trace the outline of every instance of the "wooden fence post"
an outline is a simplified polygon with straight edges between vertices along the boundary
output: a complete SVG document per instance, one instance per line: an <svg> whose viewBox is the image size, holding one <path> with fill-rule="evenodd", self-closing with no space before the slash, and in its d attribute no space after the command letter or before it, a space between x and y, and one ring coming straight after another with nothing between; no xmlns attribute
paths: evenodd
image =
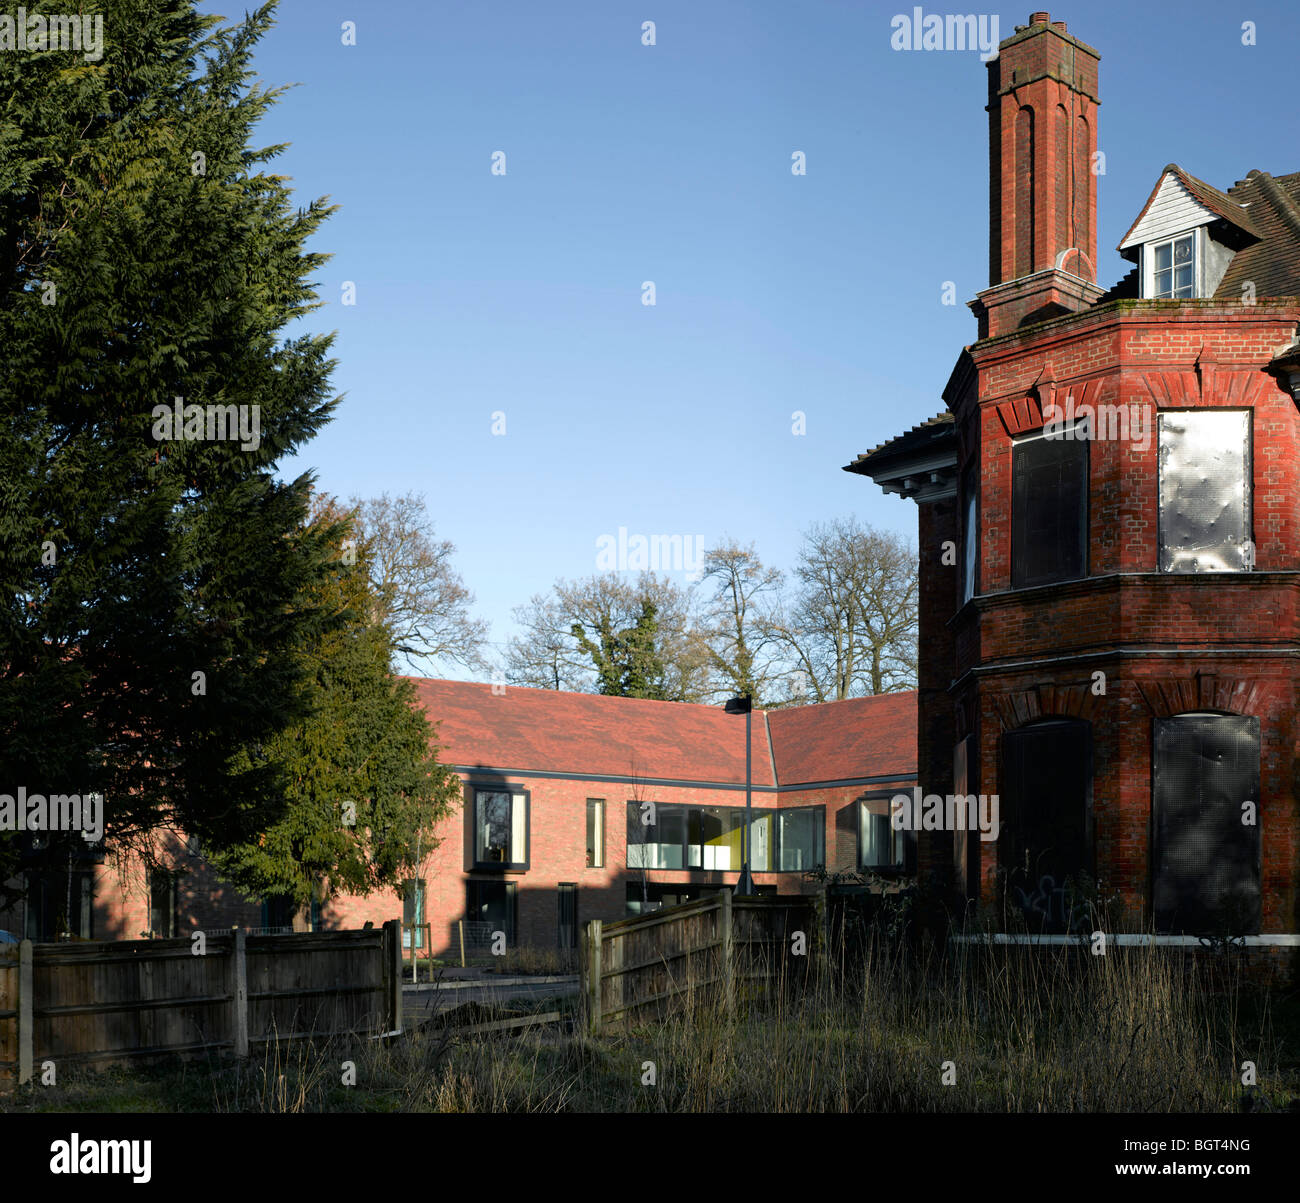
<svg viewBox="0 0 1300 1203"><path fill-rule="evenodd" d="M587 959L588 971L589 1028L591 1036L599 1036L603 1025L602 1008L602 920L594 919L588 923L588 955Z"/></svg>
<svg viewBox="0 0 1300 1203"><path fill-rule="evenodd" d="M734 939L732 894L730 890L722 889L720 893L719 928L720 926L722 973L722 992L724 1008L729 1015L733 1010L735 1001L734 950Z"/></svg>
<svg viewBox="0 0 1300 1203"><path fill-rule="evenodd" d="M237 927L233 932L232 955L232 993L234 1044L234 1052L237 1057L246 1058L249 1052L249 1029L246 945L246 931Z"/></svg>
<svg viewBox="0 0 1300 1203"><path fill-rule="evenodd" d="M395 919L384 922L385 940L384 950L388 991L388 1032L400 1032L402 1023L402 974L401 943L401 921Z"/></svg>
<svg viewBox="0 0 1300 1203"><path fill-rule="evenodd" d="M19 945L18 998L18 1084L30 1081L33 1072L34 1052L33 1007L33 958L32 941L24 939Z"/></svg>

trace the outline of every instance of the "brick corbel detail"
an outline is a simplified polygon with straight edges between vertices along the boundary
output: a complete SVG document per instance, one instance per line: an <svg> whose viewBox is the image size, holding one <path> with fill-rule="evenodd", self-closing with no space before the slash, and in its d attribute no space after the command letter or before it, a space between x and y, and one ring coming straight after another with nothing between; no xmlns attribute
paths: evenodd
<svg viewBox="0 0 1300 1203"><path fill-rule="evenodd" d="M1042 683L1023 690L1004 692L992 695L991 700L1004 730L1014 730L1038 718L1071 718L1091 720L1096 699L1089 682L1066 684Z"/></svg>
<svg viewBox="0 0 1300 1203"><path fill-rule="evenodd" d="M1213 673L1199 672L1191 676L1141 679L1135 682L1143 701L1154 716L1164 718L1187 712L1201 710L1216 710L1245 715L1258 714L1258 683L1242 678L1219 676Z"/></svg>
<svg viewBox="0 0 1300 1203"><path fill-rule="evenodd" d="M1013 437L1042 428L1054 408L1062 419L1066 416L1071 400L1076 412L1081 406L1088 405L1095 407L1104 381L1099 378L1090 379L1077 386L1061 386L1051 376L1049 367L1033 385L1025 397L997 403L997 412L1009 436Z"/></svg>

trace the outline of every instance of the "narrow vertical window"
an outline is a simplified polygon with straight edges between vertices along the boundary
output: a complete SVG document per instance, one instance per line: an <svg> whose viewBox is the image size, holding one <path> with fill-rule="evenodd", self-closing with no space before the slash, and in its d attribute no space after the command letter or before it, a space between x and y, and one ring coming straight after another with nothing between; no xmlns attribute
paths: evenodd
<svg viewBox="0 0 1300 1203"><path fill-rule="evenodd" d="M175 933L176 891L175 876L169 872L155 869L150 873L150 916L149 920L150 932L153 938L162 939L173 938Z"/></svg>
<svg viewBox="0 0 1300 1203"><path fill-rule="evenodd" d="M403 947L420 949L424 947L424 937L426 882L421 879L409 879L404 883L403 906Z"/></svg>
<svg viewBox="0 0 1300 1203"><path fill-rule="evenodd" d="M558 883L557 890L558 911L557 922L557 946L562 949L572 949L577 947L578 937L577 895L578 889L576 883Z"/></svg>
<svg viewBox="0 0 1300 1203"><path fill-rule="evenodd" d="M978 540L977 535L977 483L976 464L969 464L963 474L963 573L962 604L974 598L977 588Z"/></svg>
<svg viewBox="0 0 1300 1203"><path fill-rule="evenodd" d="M586 804L586 865L590 868L603 867L605 862L604 808L605 804L604 799L588 798Z"/></svg>

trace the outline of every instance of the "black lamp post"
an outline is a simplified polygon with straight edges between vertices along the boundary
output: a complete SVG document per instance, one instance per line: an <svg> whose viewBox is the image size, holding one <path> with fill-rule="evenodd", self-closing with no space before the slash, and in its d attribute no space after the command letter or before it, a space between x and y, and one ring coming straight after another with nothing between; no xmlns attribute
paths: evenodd
<svg viewBox="0 0 1300 1203"><path fill-rule="evenodd" d="M735 891L738 896L749 896L754 894L753 882L750 869L750 836L752 828L752 754L751 733L752 695L746 695L728 700L724 706L727 714L746 714L746 795L745 822L743 834L743 860L741 872Z"/></svg>

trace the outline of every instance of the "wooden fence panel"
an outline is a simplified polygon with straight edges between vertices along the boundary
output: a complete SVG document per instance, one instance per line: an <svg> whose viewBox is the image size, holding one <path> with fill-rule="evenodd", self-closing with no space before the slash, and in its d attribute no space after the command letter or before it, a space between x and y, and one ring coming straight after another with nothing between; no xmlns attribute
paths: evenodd
<svg viewBox="0 0 1300 1203"><path fill-rule="evenodd" d="M19 946L15 944L0 945L0 1088L16 1079L18 1056L18 966Z"/></svg>
<svg viewBox="0 0 1300 1203"><path fill-rule="evenodd" d="M355 931L248 937L247 941L248 1037L251 1046L278 1039L325 1038L361 1030L385 1031L391 1003L387 986L390 971L384 958L388 942L384 928Z"/></svg>
<svg viewBox="0 0 1300 1203"><path fill-rule="evenodd" d="M811 896L756 897L734 898L725 890L716 895L609 924L589 923L582 969L582 996L587 1002L589 1031L598 1032L608 1023L620 1025L657 1017L698 1000L720 1003L729 1009L735 1001L753 1002L791 984L802 985L817 950L818 900ZM794 953L794 933L803 932L802 953Z"/></svg>
<svg viewBox="0 0 1300 1203"><path fill-rule="evenodd" d="M30 1056L35 1063L108 1063L162 1055L231 1052L241 1055L270 1041L401 1030L400 925L395 920L378 929L249 937L242 933L206 935L204 955L195 955L191 939L7 945L0 948L0 1087L27 1079L26 1015L30 1014ZM30 956L30 973L19 964L21 956Z"/></svg>
<svg viewBox="0 0 1300 1203"><path fill-rule="evenodd" d="M33 945L33 1036L36 1060L92 1062L227 1047L231 1042L231 998L226 985L231 937L207 937L206 955L196 956L190 939L40 944Z"/></svg>

